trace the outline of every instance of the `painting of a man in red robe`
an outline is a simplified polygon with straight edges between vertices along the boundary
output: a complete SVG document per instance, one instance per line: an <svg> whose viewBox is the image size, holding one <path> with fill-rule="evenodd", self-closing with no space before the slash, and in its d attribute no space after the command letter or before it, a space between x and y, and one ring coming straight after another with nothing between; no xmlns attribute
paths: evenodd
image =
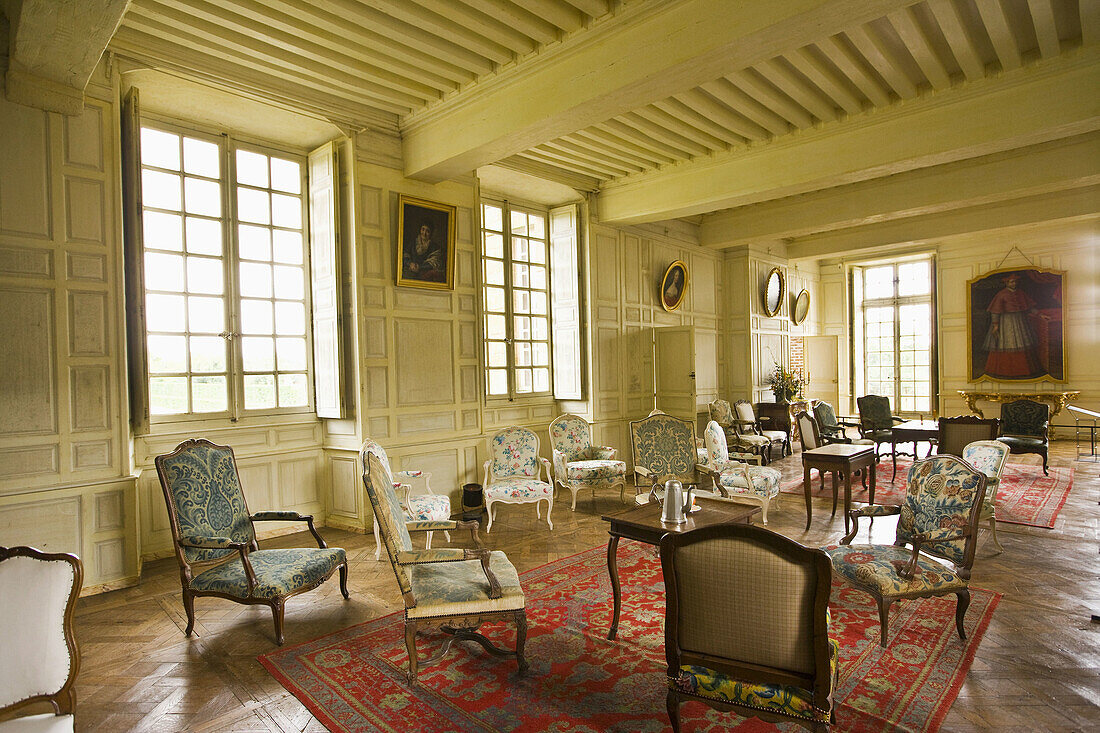
<svg viewBox="0 0 1100 733"><path fill-rule="evenodd" d="M1064 369L1062 343L1062 293L1063 273L1036 269L995 271L970 282L971 354L971 381L986 379L1013 381L1064 380Z"/></svg>

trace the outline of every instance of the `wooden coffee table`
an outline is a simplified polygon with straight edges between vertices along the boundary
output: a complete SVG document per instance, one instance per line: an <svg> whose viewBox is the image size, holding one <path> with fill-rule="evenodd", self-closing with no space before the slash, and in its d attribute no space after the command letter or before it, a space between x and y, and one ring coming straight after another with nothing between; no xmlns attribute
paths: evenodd
<svg viewBox="0 0 1100 733"><path fill-rule="evenodd" d="M622 599L617 566L617 548L621 537L657 546L664 535L670 533L682 533L708 526L732 523L751 523L751 518L762 510L759 506L748 505L696 496L696 502L701 509L689 514L686 522L682 524L666 524L661 521L661 506L653 502L615 514L602 516L602 520L610 522L607 556L608 568L613 590L613 617L608 637L611 641L616 638Z"/></svg>
<svg viewBox="0 0 1100 733"><path fill-rule="evenodd" d="M911 420L892 426L892 450L893 472L892 480L896 479L897 461L897 455L910 455L906 453L897 451L898 443L905 444L912 442L914 447L912 456L914 460L918 459L918 443L932 440L938 437L938 422L925 420ZM931 446L928 454L931 455Z"/></svg>
<svg viewBox="0 0 1100 733"><path fill-rule="evenodd" d="M821 471L823 484L825 473L833 473L834 513L836 504L835 500L838 489L837 474L842 472L845 478L844 501L844 515L845 529L847 533L850 519L848 514L851 502L851 477L856 470L863 469L869 476L869 502L873 504L876 485L876 451L874 445L834 443L801 452L804 471L804 490L807 513L806 530L810 528L812 514L811 491L811 469L815 468Z"/></svg>

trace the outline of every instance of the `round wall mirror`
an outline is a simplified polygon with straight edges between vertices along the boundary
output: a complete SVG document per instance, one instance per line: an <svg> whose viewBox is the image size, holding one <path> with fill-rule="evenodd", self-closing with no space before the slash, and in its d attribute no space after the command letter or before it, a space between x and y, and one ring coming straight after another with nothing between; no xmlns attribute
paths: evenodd
<svg viewBox="0 0 1100 733"><path fill-rule="evenodd" d="M773 317L779 313L785 294L785 281L780 268L776 267L770 271L764 285L763 294L763 306L767 316Z"/></svg>
<svg viewBox="0 0 1100 733"><path fill-rule="evenodd" d="M810 295L807 289L802 289L795 299L792 310L792 320L795 325L800 325L807 319L810 303Z"/></svg>

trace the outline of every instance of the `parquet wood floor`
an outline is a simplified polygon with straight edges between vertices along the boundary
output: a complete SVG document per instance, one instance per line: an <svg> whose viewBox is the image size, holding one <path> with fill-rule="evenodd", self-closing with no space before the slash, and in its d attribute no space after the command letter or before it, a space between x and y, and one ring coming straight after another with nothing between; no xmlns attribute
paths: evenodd
<svg viewBox="0 0 1100 733"><path fill-rule="evenodd" d="M242 606L218 599L196 599L197 626L191 639L181 633L185 623L175 562L170 559L147 564L140 586L80 600L75 628L84 661L76 684L78 731L320 731L321 725L259 665L254 657L274 647L271 614L266 608ZM1076 467L1074 487L1054 529L1040 529L1002 524L998 533L1005 550L1000 556L983 536L972 583L1004 594L962 690L942 728L947 732L1030 730L1100 732L1100 624L1090 624L1090 613L1100 613L1098 538L1100 463L1075 462L1072 442L1052 445L1051 465ZM348 549L351 601L341 599L335 578L313 592L290 599L286 612L286 643L296 644L402 608L389 563L375 561L372 538L324 528L327 542ZM563 495L553 510L555 529L551 532L529 506L502 505L486 546L505 550L521 572L606 542L606 525L599 517L622 506L610 493L593 502L590 496L579 496L575 514ZM771 528L812 546L837 541L843 534L842 516L829 517L829 501L816 500L812 528L804 532L805 512L801 497L786 496L770 514ZM774 463L787 478L802 475L798 453ZM265 547L308 545L308 535L294 535L263 543ZM878 521L873 529L875 541L890 541L893 532L891 522ZM455 545L469 545L469 535L453 536ZM1027 463L1034 457L1013 457ZM438 532L439 547L447 544Z"/></svg>

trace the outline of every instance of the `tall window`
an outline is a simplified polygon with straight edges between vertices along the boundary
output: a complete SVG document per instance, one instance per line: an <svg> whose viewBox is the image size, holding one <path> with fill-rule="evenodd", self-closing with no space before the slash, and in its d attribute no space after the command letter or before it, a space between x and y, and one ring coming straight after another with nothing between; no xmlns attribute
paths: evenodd
<svg viewBox="0 0 1100 733"><path fill-rule="evenodd" d="M870 265L855 269L853 280L856 308L856 359L862 358L862 368L854 370L861 385L857 384L858 394L876 394L890 397L894 409L903 413L931 412L933 408L932 331L932 259L921 259L896 263Z"/></svg>
<svg viewBox="0 0 1100 733"><path fill-rule="evenodd" d="M159 126L141 126L141 180L145 293L150 414L154 416L186 415L223 416L309 409L310 405L305 246L303 226L303 167L301 158L247 146L226 138L210 137Z"/></svg>
<svg viewBox="0 0 1100 733"><path fill-rule="evenodd" d="M486 356L486 389L488 395L509 397L551 394L549 314L549 286L547 225L545 212L523 209L504 203L482 203L484 325Z"/></svg>

